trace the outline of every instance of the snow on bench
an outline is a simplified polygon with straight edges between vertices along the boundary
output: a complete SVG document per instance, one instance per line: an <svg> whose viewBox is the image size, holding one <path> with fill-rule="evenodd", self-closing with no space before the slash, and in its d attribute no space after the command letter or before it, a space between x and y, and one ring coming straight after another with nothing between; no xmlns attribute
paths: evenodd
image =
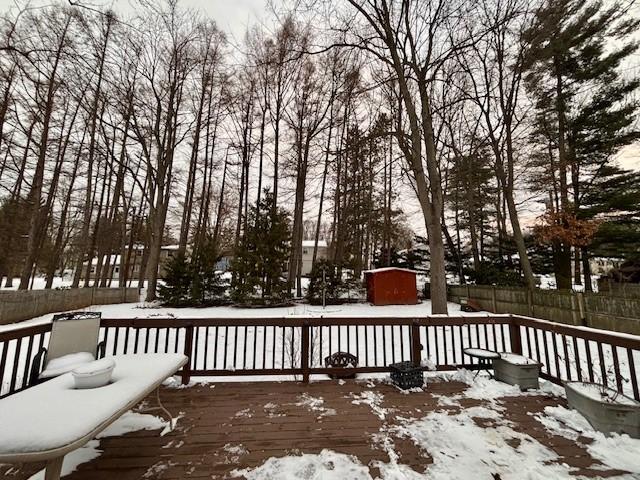
<svg viewBox="0 0 640 480"><path fill-rule="evenodd" d="M48 460L54 471L66 454L85 444L156 389L164 380L177 372L188 361L187 357L181 354L146 354L114 356L115 366L110 384L100 388L79 390L74 388L74 381L71 372L18 393L0 401L0 463L16 463Z"/></svg>

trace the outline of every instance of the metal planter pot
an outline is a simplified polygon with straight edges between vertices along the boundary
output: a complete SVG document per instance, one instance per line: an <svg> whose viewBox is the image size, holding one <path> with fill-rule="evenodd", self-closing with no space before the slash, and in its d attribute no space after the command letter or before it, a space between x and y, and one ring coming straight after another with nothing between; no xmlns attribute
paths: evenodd
<svg viewBox="0 0 640 480"><path fill-rule="evenodd" d="M601 389L602 385L584 382L567 382L564 386L569 406L583 415L595 429L607 435L614 433L625 433L634 438L640 438L640 403L631 398L621 394L613 401L600 400L585 393L585 387ZM611 389L606 387L607 392L616 393Z"/></svg>
<svg viewBox="0 0 640 480"><path fill-rule="evenodd" d="M494 374L496 379L505 383L519 386L522 390L539 388L539 376L541 364L525 357L513 354L502 354L501 358L493 360Z"/></svg>

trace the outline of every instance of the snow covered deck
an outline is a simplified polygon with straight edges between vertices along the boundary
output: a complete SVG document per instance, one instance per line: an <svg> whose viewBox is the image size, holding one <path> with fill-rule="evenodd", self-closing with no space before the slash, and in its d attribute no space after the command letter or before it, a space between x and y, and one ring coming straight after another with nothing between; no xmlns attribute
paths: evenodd
<svg viewBox="0 0 640 480"><path fill-rule="evenodd" d="M567 410L565 400L552 394L557 388L547 384L538 392L522 393L513 387L481 377L472 382L470 372L462 371L452 374L429 375L426 390L405 394L385 382L375 380L321 381L308 384L284 382L194 384L188 388L165 388L162 397L170 410L183 414L175 431L160 437L161 421L140 421L144 415L124 417L111 433L68 457L77 470L63 478L75 480L162 478L167 479L203 478L292 479L409 479L498 478L503 480L521 478L525 471L533 478L572 478L576 476L634 478L640 473L639 441L618 436L608 439L592 431L577 413ZM42 466L33 464L18 469L0 465L0 478L26 480Z"/></svg>

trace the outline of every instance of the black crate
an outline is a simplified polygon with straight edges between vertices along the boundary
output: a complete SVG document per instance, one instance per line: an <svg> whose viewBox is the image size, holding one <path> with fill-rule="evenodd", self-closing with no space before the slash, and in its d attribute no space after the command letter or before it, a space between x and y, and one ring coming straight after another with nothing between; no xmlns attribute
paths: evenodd
<svg viewBox="0 0 640 480"><path fill-rule="evenodd" d="M391 377L393 384L402 389L405 390L418 387L422 387L424 384L424 377L423 372L420 367L415 365L409 361L392 364L390 365L391 371Z"/></svg>

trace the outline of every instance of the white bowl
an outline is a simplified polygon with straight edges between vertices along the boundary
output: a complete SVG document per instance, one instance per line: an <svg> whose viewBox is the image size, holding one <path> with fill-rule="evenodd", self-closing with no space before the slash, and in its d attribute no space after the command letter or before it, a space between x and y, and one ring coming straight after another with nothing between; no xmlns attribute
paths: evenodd
<svg viewBox="0 0 640 480"><path fill-rule="evenodd" d="M75 388L80 389L86 389L102 387L110 382L113 370L115 366L115 361L111 358L104 358L86 364L73 370L72 373L75 383Z"/></svg>

